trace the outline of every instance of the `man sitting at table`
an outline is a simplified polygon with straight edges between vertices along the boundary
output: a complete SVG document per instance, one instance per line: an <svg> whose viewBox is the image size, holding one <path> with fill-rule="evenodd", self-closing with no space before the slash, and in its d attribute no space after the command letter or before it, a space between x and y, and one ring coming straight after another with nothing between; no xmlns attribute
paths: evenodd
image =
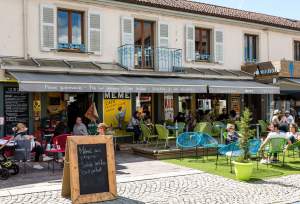
<svg viewBox="0 0 300 204"><path fill-rule="evenodd" d="M35 141L33 136L27 134L28 129L27 128L23 123L18 123L16 127L14 128L13 129L15 133L14 138L15 141L30 140L31 142L31 152L33 152L35 153L35 157L34 161L37 162L39 162L40 158L41 154L43 158L43 161L48 161L54 159L50 157L49 157L44 154L44 151L41 145L38 141ZM43 169L43 168L40 164L36 164L32 167L38 169Z"/></svg>

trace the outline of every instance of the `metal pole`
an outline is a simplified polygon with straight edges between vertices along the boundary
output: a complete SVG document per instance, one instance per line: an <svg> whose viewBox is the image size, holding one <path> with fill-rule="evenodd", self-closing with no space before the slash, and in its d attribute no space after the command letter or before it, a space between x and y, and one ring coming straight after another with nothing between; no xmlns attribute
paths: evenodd
<svg viewBox="0 0 300 204"><path fill-rule="evenodd" d="M260 138L259 133L259 126L261 125L257 124L256 125L257 139L259 139Z"/></svg>

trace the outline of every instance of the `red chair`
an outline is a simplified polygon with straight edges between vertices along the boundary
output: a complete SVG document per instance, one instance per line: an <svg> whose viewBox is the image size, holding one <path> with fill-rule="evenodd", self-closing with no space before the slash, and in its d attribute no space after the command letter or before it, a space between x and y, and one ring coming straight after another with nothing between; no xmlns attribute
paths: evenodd
<svg viewBox="0 0 300 204"><path fill-rule="evenodd" d="M14 151L10 149L8 150L4 150L4 155L7 157L12 157L14 155ZM8 140L10 140L14 137L12 136L6 136L1 139Z"/></svg>
<svg viewBox="0 0 300 204"><path fill-rule="evenodd" d="M52 144L59 145L61 150L65 150L66 142L68 136L72 136L69 134L62 134L64 135L59 135L53 138L52 140Z"/></svg>

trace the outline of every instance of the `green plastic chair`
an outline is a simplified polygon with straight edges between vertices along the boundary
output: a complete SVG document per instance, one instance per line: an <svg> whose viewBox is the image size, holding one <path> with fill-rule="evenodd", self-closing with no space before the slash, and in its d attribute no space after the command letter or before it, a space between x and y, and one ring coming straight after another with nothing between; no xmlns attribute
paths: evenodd
<svg viewBox="0 0 300 204"><path fill-rule="evenodd" d="M139 125L141 126L141 129L144 142L145 140L148 144L150 140L154 138L158 139L157 138L159 137L156 135L152 135L151 130L144 124Z"/></svg>
<svg viewBox="0 0 300 204"><path fill-rule="evenodd" d="M201 123L197 123L195 129L194 127L194 132L198 132L205 133L209 135L214 135L212 134L213 130L213 128L211 124L212 123L206 122L199 122Z"/></svg>
<svg viewBox="0 0 300 204"><path fill-rule="evenodd" d="M288 141L284 138L272 138L268 143L265 149L266 154L267 152L268 158L270 161L270 156L276 152L279 159L279 154L282 153L283 155L283 160L282 164L284 167L285 157L285 149L287 142Z"/></svg>
<svg viewBox="0 0 300 204"><path fill-rule="evenodd" d="M293 151L293 158L295 158L295 151L297 148L299 156L300 159L300 141L298 141L293 144L288 145L287 150L289 151ZM288 151L288 155L289 157L289 153Z"/></svg>
<svg viewBox="0 0 300 204"><path fill-rule="evenodd" d="M158 137L156 147L158 144L159 140L164 140L165 142L165 149L168 145L169 140L174 139L176 139L176 136L170 136L169 134L169 130L162 125L157 124L155 125L156 129L157 133L158 133Z"/></svg>
<svg viewBox="0 0 300 204"><path fill-rule="evenodd" d="M213 133L212 135L217 137L220 136L221 132L221 128L222 129L224 133L224 131L226 128L225 124L223 122L219 121L215 121L214 123L213 121L213 126L212 133Z"/></svg>
<svg viewBox="0 0 300 204"><path fill-rule="evenodd" d="M179 135L184 132L184 131L186 124L183 122L179 122L177 123L178 127L178 135Z"/></svg>

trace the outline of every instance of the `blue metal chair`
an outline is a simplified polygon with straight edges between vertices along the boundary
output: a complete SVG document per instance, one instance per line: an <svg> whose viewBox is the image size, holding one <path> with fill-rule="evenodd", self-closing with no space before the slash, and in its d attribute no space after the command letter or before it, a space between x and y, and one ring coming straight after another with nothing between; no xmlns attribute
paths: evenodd
<svg viewBox="0 0 300 204"><path fill-rule="evenodd" d="M193 132L186 132L179 135L176 140L176 146L180 148L180 157L182 160L183 154L183 149L186 149L195 148L197 160L198 158L198 148L201 142L201 135L200 137L199 133Z"/></svg>
<svg viewBox="0 0 300 204"><path fill-rule="evenodd" d="M219 144L217 140L213 137L205 133L199 133L199 134L201 138L201 143L200 145L203 149L203 159L204 161L205 152L206 150L206 155L208 159L208 149L213 148L217 149L218 152L218 149L225 146L226 145L220 144Z"/></svg>
<svg viewBox="0 0 300 204"><path fill-rule="evenodd" d="M231 172L232 172L231 159L234 153L235 154L241 154L237 151L240 151L239 143L237 142L233 142L235 143L231 143L227 145L225 145L222 147L218 149L217 153L216 164L216 169L218 165L218 162L219 156L226 156L227 162L228 165L228 154L230 159Z"/></svg>

